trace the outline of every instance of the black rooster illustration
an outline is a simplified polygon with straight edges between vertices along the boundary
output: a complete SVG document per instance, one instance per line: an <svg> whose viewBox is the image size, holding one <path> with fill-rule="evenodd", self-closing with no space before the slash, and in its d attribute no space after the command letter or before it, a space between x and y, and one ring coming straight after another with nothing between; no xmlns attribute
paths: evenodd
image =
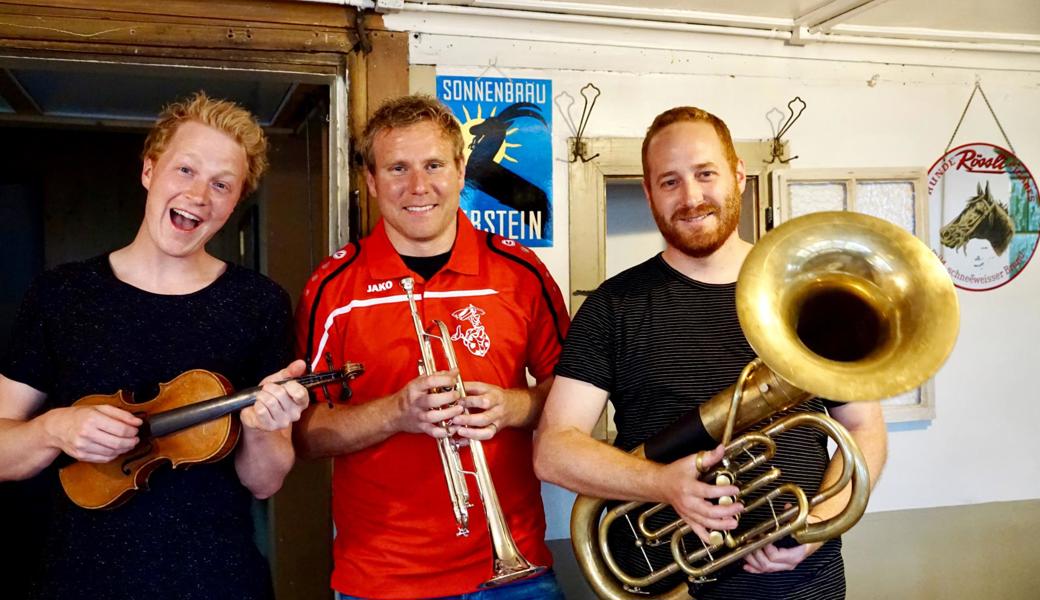
<svg viewBox="0 0 1040 600"><path fill-rule="evenodd" d="M540 214L542 238L547 235L550 219L548 198L544 190L494 161L495 156L505 141L506 134L512 122L525 117L533 118L548 126L537 107L534 103L522 102L510 105L497 115L491 116L470 129L473 139L470 145L470 152L465 175L467 185L496 199L504 205L519 211L531 211Z"/></svg>

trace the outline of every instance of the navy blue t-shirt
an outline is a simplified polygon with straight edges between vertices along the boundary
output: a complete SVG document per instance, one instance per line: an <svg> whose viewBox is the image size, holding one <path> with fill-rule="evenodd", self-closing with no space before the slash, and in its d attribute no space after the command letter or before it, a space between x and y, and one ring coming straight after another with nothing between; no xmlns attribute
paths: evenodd
<svg viewBox="0 0 1040 600"><path fill-rule="evenodd" d="M129 390L140 403L156 397L159 385L190 369L204 369L225 375L236 389L256 385L263 377L285 366L291 357L291 302L279 285L252 271L232 265L212 284L194 293L182 295L155 295L124 283L114 276L106 255L86 261L65 265L40 275L25 297L13 330L7 355L0 369L5 376L48 394L42 411L68 406L83 396ZM85 510L71 503L62 491L55 464L40 474L50 503L41 573L31 585L30 599L98 598L108 600L176 600L220 598L271 599L269 568L254 541L251 494L238 479L232 454L217 462L172 470L167 464L151 474L148 489L137 492L124 504L110 510Z"/></svg>
<svg viewBox="0 0 1040 600"><path fill-rule="evenodd" d="M735 283L708 284L690 279L668 265L660 254L609 279L584 302L574 318L555 374L586 382L608 392L615 410L616 446L628 452L687 413L734 383L744 366L756 356L741 331L735 304ZM759 598L782 598L786 600L834 600L845 596L845 583L839 538L829 541L793 571L750 575L737 566L715 574L716 581L696 588L694 596L701 600L741 600ZM814 429L800 428L778 436L776 457L769 463L782 469L785 480L799 484L811 496L818 488L829 460L826 437ZM620 519L610 529L608 538L614 555L628 574L643 576L649 573L648 560L656 570L672 562L669 546L637 547L627 522ZM815 398L768 420L794 412L823 412L830 402ZM675 576L648 588L653 595L683 584L683 577ZM677 519L670 507L649 520L654 528ZM742 515L743 526L766 519L764 511ZM689 552L702 546L692 533L685 539ZM761 474L767 467L762 466L747 473L745 482ZM782 507L786 497L776 502Z"/></svg>

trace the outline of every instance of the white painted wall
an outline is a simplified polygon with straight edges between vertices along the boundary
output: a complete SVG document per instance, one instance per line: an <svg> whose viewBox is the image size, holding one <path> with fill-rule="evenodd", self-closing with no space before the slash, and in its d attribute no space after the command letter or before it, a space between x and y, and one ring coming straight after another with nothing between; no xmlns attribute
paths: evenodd
<svg viewBox="0 0 1040 600"><path fill-rule="evenodd" d="M641 136L656 113L679 104L694 104L721 116L729 125L736 140L770 138L766 112L800 95L809 106L789 135L791 153L799 156L792 168L928 167L943 153L976 80L980 80L1019 157L1040 176L1040 53L988 53L938 49L843 45L788 46L777 40L495 18L406 12L385 17L389 27L413 32L409 59L415 65L436 65L438 73L543 78L552 79L554 94L566 91L580 101L579 89L591 81L603 91L586 131L587 136ZM890 459L870 505L876 511L1040 498L1040 436L1034 432L1040 417L1040 392L1031 376L1040 356L1040 258L1035 258L1019 277L1006 286L990 292L957 292L961 303L961 334L954 352L936 378L937 417L932 421L890 426ZM568 232L566 142L571 133L558 113L554 117L554 214L556 247L538 251L564 290L568 290ZM976 97L954 142L984 141L1005 144L982 99ZM551 537L567 537L568 495L546 487Z"/></svg>

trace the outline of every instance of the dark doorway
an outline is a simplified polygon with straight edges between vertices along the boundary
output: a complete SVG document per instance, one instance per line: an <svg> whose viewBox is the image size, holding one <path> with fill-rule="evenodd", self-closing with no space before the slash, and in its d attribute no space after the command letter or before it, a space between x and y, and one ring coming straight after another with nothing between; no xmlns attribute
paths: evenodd
<svg viewBox="0 0 1040 600"><path fill-rule="evenodd" d="M147 130L165 103L204 89L210 96L234 100L255 113L269 134L271 167L256 194L242 200L220 234L211 241L208 249L219 258L259 270L281 284L295 300L314 267L328 253L330 85L320 77L302 74L36 60L17 62L0 62L0 142L0 344L0 353L7 351L10 328L22 298L35 275L59 264L91 258L122 247L133 239L142 218L145 195L140 179L141 151ZM320 464L308 475L293 474L283 493L256 507L257 543L271 560L279 598L319 598L328 593L327 545L313 541L316 557L275 548L294 540L275 529L279 511L296 514L294 522L331 537L331 525L314 490L324 476ZM19 551L0 568L6 597L23 598L27 575L38 561L40 525L47 517L40 480L0 483L0 508L3 512L5 542ZM317 497L320 506L300 510L294 499L307 499Z"/></svg>

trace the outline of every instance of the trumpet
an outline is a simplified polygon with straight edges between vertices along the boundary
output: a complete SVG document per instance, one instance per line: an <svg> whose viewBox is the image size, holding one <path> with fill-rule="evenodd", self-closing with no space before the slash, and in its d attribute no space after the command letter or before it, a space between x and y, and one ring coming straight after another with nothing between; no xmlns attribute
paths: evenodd
<svg viewBox="0 0 1040 600"><path fill-rule="evenodd" d="M736 434L816 396L845 402L883 399L913 389L937 371L951 351L956 340L959 308L953 287L944 267L925 244L898 226L870 216L847 212L820 212L788 221L760 239L745 259L737 281L736 304L742 331L759 358L748 365L735 383L633 451L636 456L667 463L696 451L725 445L721 466L706 474L705 479L738 486L738 498L746 502L744 513L769 505L773 516L739 534L714 532L702 547L689 552L684 541L691 528L680 520L652 530L647 521L668 505L655 505L636 515L646 505L634 501L613 506L604 499L579 496L572 509L571 536L578 563L598 597L613 600L645 599L645 588L677 573L696 583L761 547L789 536L801 544L834 539L860 520L870 496L869 472L854 439L839 423L821 414L793 413L733 439ZM766 492L782 475L776 467L751 480L741 476L770 460L776 451L775 436L798 427L813 427L834 441L843 460L843 472L836 482L811 496L794 484L783 483ZM622 570L607 542L607 530L615 520L627 521L638 549L668 544L674 561L641 577ZM809 524L808 510L840 493L849 484L852 495L842 512L828 520ZM659 598L689 600L687 583L681 582ZM772 503L782 494L794 499L791 508L775 509Z"/></svg>
<svg viewBox="0 0 1040 600"><path fill-rule="evenodd" d="M474 475L479 495L485 514L492 546L493 576L481 584L480 588L491 588L535 575L545 571L545 567L531 564L519 550L505 520L480 440L469 440L469 446L474 465L474 473L466 472L461 464L459 439L450 434L437 440L442 466L458 529L457 536L469 536L469 510L472 506L466 475ZM458 365L451 341L451 335L443 321L434 320L435 333L428 332L418 314L414 294L414 280L408 276L400 281L406 294L421 353L418 369L420 375L428 375L438 371L433 356L432 340L439 340L449 370L458 370ZM462 399L466 394L461 374L457 373L454 385L437 391L441 392L455 389ZM448 432L449 424L442 421L441 426Z"/></svg>

